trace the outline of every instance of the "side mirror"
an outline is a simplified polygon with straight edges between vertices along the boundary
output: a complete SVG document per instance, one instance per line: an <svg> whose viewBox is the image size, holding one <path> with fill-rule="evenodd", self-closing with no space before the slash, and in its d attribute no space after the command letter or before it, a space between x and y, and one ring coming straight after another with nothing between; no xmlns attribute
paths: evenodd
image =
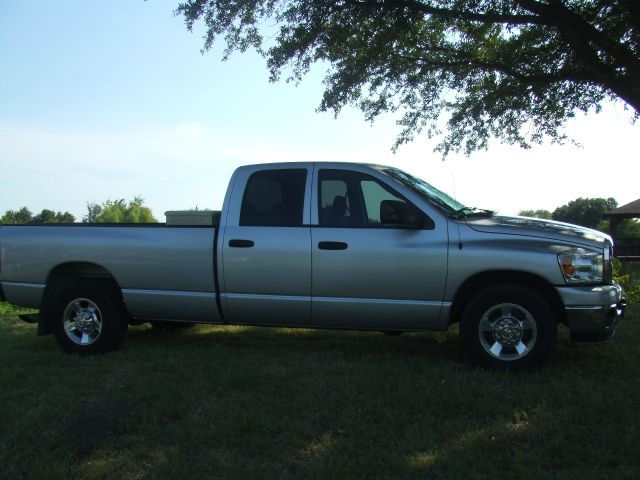
<svg viewBox="0 0 640 480"><path fill-rule="evenodd" d="M409 228L421 228L425 226L425 215L412 205L400 200L383 200L380 205L380 216L381 224L386 225L392 225L401 226Z"/></svg>

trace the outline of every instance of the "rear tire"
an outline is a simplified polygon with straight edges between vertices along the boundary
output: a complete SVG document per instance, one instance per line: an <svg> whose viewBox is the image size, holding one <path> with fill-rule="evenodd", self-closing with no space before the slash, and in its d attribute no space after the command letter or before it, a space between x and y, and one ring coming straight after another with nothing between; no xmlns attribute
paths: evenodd
<svg viewBox="0 0 640 480"><path fill-rule="evenodd" d="M85 354L106 352L118 347L125 338L128 326L126 314L117 288L108 282L94 281L80 281L67 286L54 302L51 314L54 335L63 350L69 353L80 353Z"/></svg>
<svg viewBox="0 0 640 480"><path fill-rule="evenodd" d="M488 288L478 293L463 310L460 323L460 337L463 350L471 361L489 367L504 367L518 369L539 367L555 352L557 337L557 319L549 303L536 291L523 286L503 284Z"/></svg>

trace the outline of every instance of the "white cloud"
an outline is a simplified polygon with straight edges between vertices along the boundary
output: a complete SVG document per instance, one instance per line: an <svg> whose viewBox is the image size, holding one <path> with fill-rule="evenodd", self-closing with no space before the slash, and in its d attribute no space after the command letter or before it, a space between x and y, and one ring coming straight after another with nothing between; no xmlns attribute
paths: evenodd
<svg viewBox="0 0 640 480"><path fill-rule="evenodd" d="M201 136L208 129L200 123L196 122L192 122L181 125L177 127L175 131L178 137L187 137L196 138Z"/></svg>

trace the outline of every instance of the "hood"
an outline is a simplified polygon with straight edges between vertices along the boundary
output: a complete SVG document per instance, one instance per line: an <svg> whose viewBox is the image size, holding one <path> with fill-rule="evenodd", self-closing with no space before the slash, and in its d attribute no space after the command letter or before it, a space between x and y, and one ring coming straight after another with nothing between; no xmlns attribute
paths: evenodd
<svg viewBox="0 0 640 480"><path fill-rule="evenodd" d="M575 225L549 220L525 217L491 216L493 217L478 218L468 217L465 222L473 229L480 232L503 234L519 235L573 242L589 246L600 248L607 242L612 245L611 237L599 231Z"/></svg>

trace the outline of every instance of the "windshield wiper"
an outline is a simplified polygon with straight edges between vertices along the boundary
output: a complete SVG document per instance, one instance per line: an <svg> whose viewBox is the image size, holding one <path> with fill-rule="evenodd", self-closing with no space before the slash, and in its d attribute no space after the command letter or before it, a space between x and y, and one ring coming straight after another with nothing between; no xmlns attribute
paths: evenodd
<svg viewBox="0 0 640 480"><path fill-rule="evenodd" d="M453 218L458 219L462 219L472 217L489 217L493 216L494 212L490 210L484 209L479 209L475 207L470 208L468 207L464 207L454 212L450 216Z"/></svg>

